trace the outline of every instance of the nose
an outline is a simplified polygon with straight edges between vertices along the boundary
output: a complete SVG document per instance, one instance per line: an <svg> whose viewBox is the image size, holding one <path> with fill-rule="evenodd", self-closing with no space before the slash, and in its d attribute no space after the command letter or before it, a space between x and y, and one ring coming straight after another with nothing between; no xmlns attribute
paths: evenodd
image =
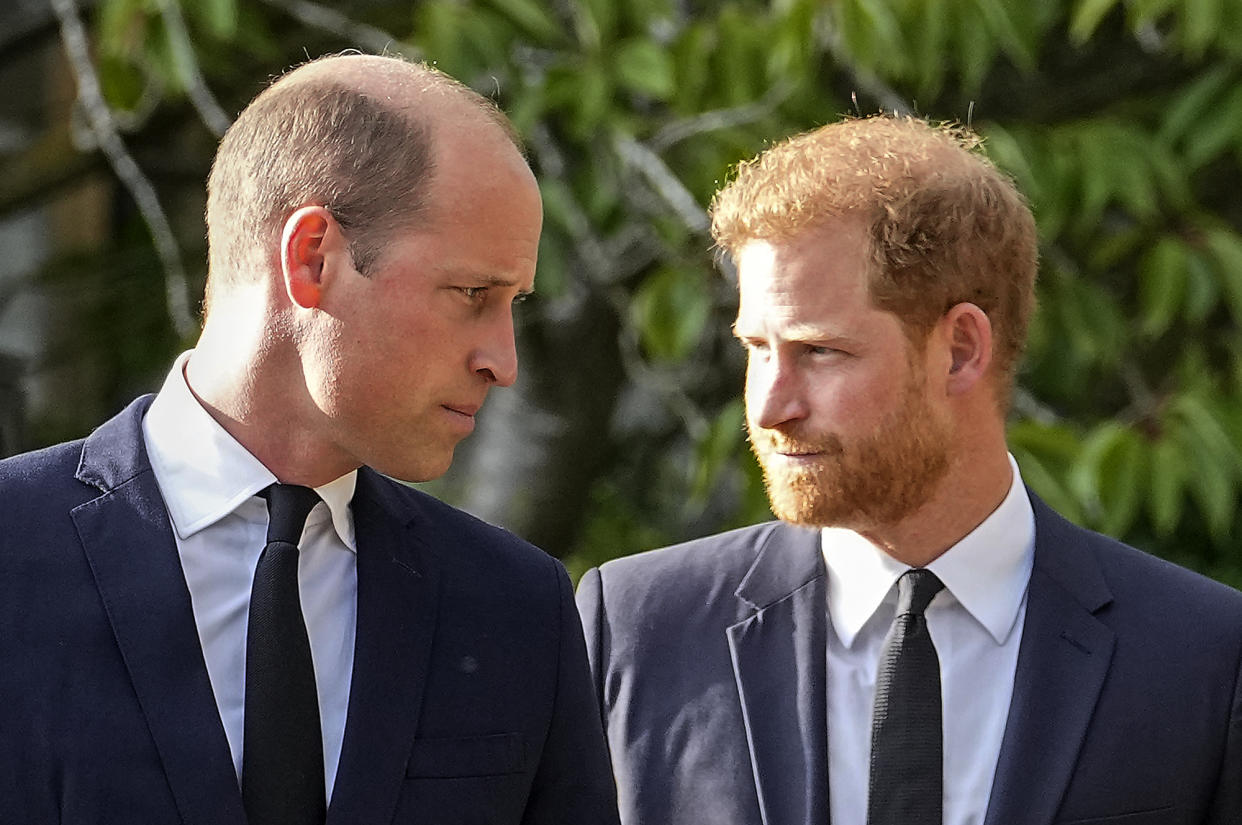
<svg viewBox="0 0 1242 825"><path fill-rule="evenodd" d="M512 317L511 312L505 312L502 320L497 321L489 330L485 339L474 351L471 358L471 369L483 377L488 383L503 387L511 386L517 378L518 362Z"/></svg>
<svg viewBox="0 0 1242 825"><path fill-rule="evenodd" d="M804 381L794 365L786 359L774 355L767 360L751 359L748 365L746 383L746 407L751 421L760 428L771 429L804 419L809 415L809 408L806 400Z"/></svg>

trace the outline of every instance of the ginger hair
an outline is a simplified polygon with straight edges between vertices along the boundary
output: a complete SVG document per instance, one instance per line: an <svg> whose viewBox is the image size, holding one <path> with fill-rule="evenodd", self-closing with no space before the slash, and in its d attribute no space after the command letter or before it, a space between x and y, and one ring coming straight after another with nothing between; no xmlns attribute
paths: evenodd
<svg viewBox="0 0 1242 825"><path fill-rule="evenodd" d="M879 115L841 121L789 138L739 166L733 180L717 194L712 203L712 234L718 246L734 258L747 241L784 241L831 218L859 213L870 223L869 289L874 306L898 316L911 343L921 348L935 323L954 305L969 301L985 311L993 328L993 354L998 402L1007 409L1033 306L1037 261L1036 227L1029 205L1012 180L982 155L980 137L957 125L931 123L918 118Z"/></svg>

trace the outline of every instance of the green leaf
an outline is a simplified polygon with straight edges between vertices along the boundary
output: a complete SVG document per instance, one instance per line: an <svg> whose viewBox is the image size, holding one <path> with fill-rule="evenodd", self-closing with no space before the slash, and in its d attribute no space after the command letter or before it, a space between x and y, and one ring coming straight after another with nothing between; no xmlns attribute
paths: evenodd
<svg viewBox="0 0 1242 825"><path fill-rule="evenodd" d="M1242 476L1242 449L1232 441L1216 414L1205 400L1198 395L1188 393L1177 397L1170 405L1170 413L1186 424L1190 431L1194 433L1209 453L1222 459L1232 472Z"/></svg>
<svg viewBox="0 0 1242 825"><path fill-rule="evenodd" d="M564 180L542 175L539 179L539 184L545 217L544 232L555 229L571 237L575 235L576 228L583 222L582 218L583 208L578 204L570 187Z"/></svg>
<svg viewBox="0 0 1242 825"><path fill-rule="evenodd" d="M1228 540L1236 506L1236 480L1219 454L1213 452L1205 446L1199 438L1191 437L1184 440L1194 471L1190 474L1188 485L1190 492L1203 514L1210 534L1219 542Z"/></svg>
<svg viewBox="0 0 1242 825"><path fill-rule="evenodd" d="M1003 45L1006 53L1021 70L1028 72L1035 70L1037 62L1034 52L1029 49L1019 33L1006 3L999 0L975 0L975 12L986 21L997 42Z"/></svg>
<svg viewBox="0 0 1242 825"><path fill-rule="evenodd" d="M1130 0L1129 6L1131 25L1136 29L1141 26L1154 23L1176 5L1181 0Z"/></svg>
<svg viewBox="0 0 1242 825"><path fill-rule="evenodd" d="M1222 17L1222 0L1183 0L1180 33L1180 40L1187 55L1193 59L1198 59L1213 42L1219 30Z"/></svg>
<svg viewBox="0 0 1242 825"><path fill-rule="evenodd" d="M1131 429L1113 421L1106 421L1098 426L1084 441L1083 451L1078 465L1071 474L1071 480L1081 500L1098 504L1098 523L1102 531L1114 536L1122 536L1133 523L1143 498L1147 466L1145 447L1140 436Z"/></svg>
<svg viewBox="0 0 1242 825"><path fill-rule="evenodd" d="M1217 276L1213 267L1199 250L1191 248L1186 260L1187 278L1184 315L1187 321L1193 325L1201 325L1220 302L1220 289Z"/></svg>
<svg viewBox="0 0 1242 825"><path fill-rule="evenodd" d="M1242 324L1242 237L1226 229L1214 228L1206 232L1206 244L1217 265L1216 269L1221 287L1236 323Z"/></svg>
<svg viewBox="0 0 1242 825"><path fill-rule="evenodd" d="M787 0L785 9L778 9L769 63L770 76L792 80L814 72L816 68L814 61L817 49L816 20L819 10L818 4L807 0Z"/></svg>
<svg viewBox="0 0 1242 825"><path fill-rule="evenodd" d="M1142 309L1141 333L1150 338L1158 337L1167 331L1183 301L1186 291L1187 277L1187 250L1181 242L1174 238L1166 236L1160 239L1143 258L1139 271L1139 298Z"/></svg>
<svg viewBox="0 0 1242 825"><path fill-rule="evenodd" d="M539 238L538 271L536 282L538 300L553 299L563 296L567 290L570 279L570 256L567 246L567 237L560 232L544 231Z"/></svg>
<svg viewBox="0 0 1242 825"><path fill-rule="evenodd" d="M562 44L565 40L563 28L538 0L488 0L490 5L524 34L539 44Z"/></svg>
<svg viewBox="0 0 1242 825"><path fill-rule="evenodd" d="M614 66L620 86L633 92L664 101L669 99L675 91L674 64L671 55L652 40L635 38L619 45L614 58Z"/></svg>
<svg viewBox="0 0 1242 825"><path fill-rule="evenodd" d="M703 288L699 278L690 273L670 268L664 268L649 276L638 290L632 304L633 321L640 333L645 352L654 360L670 362L685 359L698 342L705 329L711 313L711 302L709 291Z"/></svg>
<svg viewBox="0 0 1242 825"><path fill-rule="evenodd" d="M1020 447L1029 453L1038 456L1043 463L1060 475L1064 474L1074 463L1081 452L1082 447L1079 438L1066 426L1055 424L1047 424L1029 420L1013 422L1007 429L1007 438L1010 445Z"/></svg>
<svg viewBox="0 0 1242 825"><path fill-rule="evenodd" d="M617 3L613 0L581 0L568 4L573 14L577 38L582 47L589 51L595 51L613 39L617 26Z"/></svg>
<svg viewBox="0 0 1242 825"><path fill-rule="evenodd" d="M1236 86L1228 97L1207 113L1187 138L1184 151L1186 160L1192 168L1198 168L1215 159L1229 147L1242 138L1242 86Z"/></svg>
<svg viewBox="0 0 1242 825"><path fill-rule="evenodd" d="M952 9L946 0L926 0L913 6L918 11L917 24L919 36L913 39L915 79L918 83L919 94L933 99L941 90L945 77L947 62L945 58L948 41L948 26Z"/></svg>
<svg viewBox="0 0 1242 825"><path fill-rule="evenodd" d="M101 55L96 65L102 94L110 107L119 111L128 111L137 106L142 97L146 84L146 80L141 71L130 62L113 55Z"/></svg>
<svg viewBox="0 0 1242 825"><path fill-rule="evenodd" d="M132 56L141 44L149 15L144 0L101 0L96 11L96 32L100 50L104 54L118 56Z"/></svg>
<svg viewBox="0 0 1242 825"><path fill-rule="evenodd" d="M745 416L743 404L739 398L727 402L711 423L703 437L698 442L696 451L697 459L691 490L691 502L701 505L707 501L722 471L732 465L732 460L741 452L745 436Z"/></svg>
<svg viewBox="0 0 1242 825"><path fill-rule="evenodd" d="M168 0L168 2L181 2L188 16L201 22L212 36L220 40L231 40L237 32L239 14L237 0Z"/></svg>
<svg viewBox="0 0 1242 825"><path fill-rule="evenodd" d="M427 62L455 76L462 76L467 67L464 55L463 16L458 4L445 0L431 0L416 7L414 29L419 35L417 42L425 49Z"/></svg>
<svg viewBox="0 0 1242 825"><path fill-rule="evenodd" d="M675 91L675 106L681 114L696 113L704 108L702 98L711 81L711 44L713 31L706 23L695 23L685 29L672 48L674 66L673 70L677 81Z"/></svg>
<svg viewBox="0 0 1242 825"><path fill-rule="evenodd" d="M838 0L833 7L836 17L836 23L848 52L860 68L882 74L899 74L904 61L902 57L907 51L898 23L887 3L879 0Z"/></svg>
<svg viewBox="0 0 1242 825"><path fill-rule="evenodd" d="M991 68L998 50L998 43L989 30L985 22L980 16L967 13L959 19L957 51L958 65L963 90L972 95L982 90L983 82Z"/></svg>
<svg viewBox="0 0 1242 825"><path fill-rule="evenodd" d="M1171 146L1193 131L1203 122L1222 94L1232 84L1235 71L1233 66L1221 65L1205 73L1188 86L1179 89L1176 96L1164 114L1158 137L1162 143Z"/></svg>
<svg viewBox="0 0 1242 825"><path fill-rule="evenodd" d="M1113 194L1117 178L1115 173L1118 165L1115 146L1108 131L1097 127L1078 129L1075 134L1077 147L1075 154L1081 177L1082 194L1078 217L1080 229L1089 232L1094 229Z"/></svg>
<svg viewBox="0 0 1242 825"><path fill-rule="evenodd" d="M1148 491L1148 513L1157 535L1166 537L1172 534L1181 520L1184 509L1186 489L1190 474L1190 467L1185 449L1171 438L1166 437L1154 443L1152 454L1152 471Z"/></svg>
<svg viewBox="0 0 1242 825"><path fill-rule="evenodd" d="M1117 4L1119 0L1080 0L1071 15L1069 28L1071 41L1080 46L1084 44L1089 40L1104 18Z"/></svg>
<svg viewBox="0 0 1242 825"><path fill-rule="evenodd" d="M548 72L546 88L549 105L568 114L571 128L577 140L586 140L595 134L610 112L611 83L599 63L591 63L559 66Z"/></svg>
<svg viewBox="0 0 1242 825"><path fill-rule="evenodd" d="M1037 201L1041 190L1038 177L1034 172L1023 147L1013 133L994 123L990 123L979 131L985 136L985 147L987 155L996 165L1014 178L1019 188L1033 202Z"/></svg>
<svg viewBox="0 0 1242 825"><path fill-rule="evenodd" d="M1039 458L1019 447L1012 447L1012 451L1021 471L1022 481L1050 506L1067 519L1078 524L1084 524L1082 510L1078 502L1062 483Z"/></svg>

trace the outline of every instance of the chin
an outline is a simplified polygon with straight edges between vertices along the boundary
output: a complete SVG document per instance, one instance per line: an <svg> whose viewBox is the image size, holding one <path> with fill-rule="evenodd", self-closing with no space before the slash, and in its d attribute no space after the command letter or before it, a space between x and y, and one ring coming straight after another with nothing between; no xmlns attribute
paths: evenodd
<svg viewBox="0 0 1242 825"><path fill-rule="evenodd" d="M442 477L450 468L453 457L453 452L450 448L444 456L429 456L423 455L404 461L392 461L390 455L384 458L389 459L367 463L374 469L387 476L406 483L418 483L432 481Z"/></svg>

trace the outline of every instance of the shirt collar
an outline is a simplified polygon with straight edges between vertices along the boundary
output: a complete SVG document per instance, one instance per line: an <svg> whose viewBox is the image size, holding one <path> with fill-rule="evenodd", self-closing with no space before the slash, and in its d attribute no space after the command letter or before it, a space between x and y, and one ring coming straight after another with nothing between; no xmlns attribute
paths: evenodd
<svg viewBox="0 0 1242 825"><path fill-rule="evenodd" d="M191 351L179 356L143 420L143 432L152 467L175 531L182 540L216 523L278 479L214 420L192 394L184 377ZM315 489L326 506L335 531L347 548L356 552L353 520L349 507L356 486L357 474L355 470ZM317 505L308 518L310 524L322 519L323 508Z"/></svg>
<svg viewBox="0 0 1242 825"><path fill-rule="evenodd" d="M944 582L947 593L989 632L998 645L1005 642L1016 623L1033 566L1035 529L1033 511L1015 459L1009 455L1013 481L1003 502L976 528L927 566ZM850 647L858 633L884 602L900 575L909 568L857 533L843 528L825 528L822 532L822 549L828 571L828 608L834 630L845 647Z"/></svg>

